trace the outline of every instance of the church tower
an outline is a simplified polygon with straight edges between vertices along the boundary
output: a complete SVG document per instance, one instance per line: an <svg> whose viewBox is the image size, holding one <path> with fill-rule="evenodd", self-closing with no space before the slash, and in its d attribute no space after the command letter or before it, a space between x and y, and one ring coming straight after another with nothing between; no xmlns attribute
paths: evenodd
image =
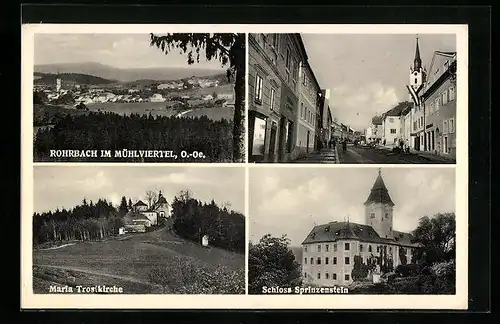
<svg viewBox="0 0 500 324"><path fill-rule="evenodd" d="M409 84L415 91L417 93L422 85L425 83L426 79L426 74L425 70L422 65L422 61L420 56L419 45L418 36L416 39L416 50L414 59L413 64L410 68L410 80Z"/></svg>
<svg viewBox="0 0 500 324"><path fill-rule="evenodd" d="M155 206L154 210L158 212L158 216L164 218L169 218L171 213L170 212L170 206L165 198L160 191L158 195L158 199L155 205Z"/></svg>
<svg viewBox="0 0 500 324"><path fill-rule="evenodd" d="M379 168L378 175L372 188L368 198L364 204L365 206L365 224L373 227L373 228L381 238L394 238L393 233L393 208L395 205L391 199L381 175L381 171Z"/></svg>

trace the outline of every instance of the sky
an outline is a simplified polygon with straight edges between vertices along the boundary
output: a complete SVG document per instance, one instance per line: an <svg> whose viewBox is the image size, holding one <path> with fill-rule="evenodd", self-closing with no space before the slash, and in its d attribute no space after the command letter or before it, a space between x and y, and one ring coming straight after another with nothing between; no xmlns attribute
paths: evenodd
<svg viewBox="0 0 500 324"><path fill-rule="evenodd" d="M149 34L37 34L34 41L35 54L34 61L36 65L44 64L94 62L125 69L132 68L169 67L187 67L187 58L186 54L176 54L179 52L172 52L166 55L157 48L149 45ZM211 69L221 69L221 63L217 61L206 61L204 51L200 51L200 63L195 63L192 67Z"/></svg>
<svg viewBox="0 0 500 324"><path fill-rule="evenodd" d="M405 86L409 81L409 69L415 57L416 35L408 34L302 34L303 41L309 58L309 63L322 89L331 89L330 105L333 117L338 117L338 121L349 125L357 130L365 129L371 123L371 119L374 115L383 113L394 107L398 102L409 100L408 92ZM419 46L422 63L428 70L434 51L456 51L456 35L419 34Z"/></svg>
<svg viewBox="0 0 500 324"><path fill-rule="evenodd" d="M145 194L146 190L161 190L167 201L171 202L176 195L182 190L189 189L194 197L202 201L210 202L212 198L220 206L226 202L230 204L230 208L243 214L245 210L245 172L244 168L228 167L175 167L153 166L146 167L136 166L35 166L34 171L34 212L43 212L64 207L68 209L80 204L84 198L95 202L100 198L104 198L118 206L123 195L135 202L140 198L146 203Z"/></svg>
<svg viewBox="0 0 500 324"><path fill-rule="evenodd" d="M269 233L275 236L287 235L291 240L292 246L299 246L314 226L334 221L343 221L348 218L350 222L364 224L364 204L378 175L378 168L373 167L361 168L316 168L312 167L298 168L264 168L250 168L249 199L249 228L251 242L258 242L262 236ZM455 168L381 168L382 177L394 203L394 230L410 232L416 228L420 217L433 215L440 212L455 212Z"/></svg>

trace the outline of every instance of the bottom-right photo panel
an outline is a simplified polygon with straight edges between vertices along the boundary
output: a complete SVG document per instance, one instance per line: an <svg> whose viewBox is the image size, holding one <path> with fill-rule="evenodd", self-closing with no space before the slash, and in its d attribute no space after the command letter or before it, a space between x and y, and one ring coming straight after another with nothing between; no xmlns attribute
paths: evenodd
<svg viewBox="0 0 500 324"><path fill-rule="evenodd" d="M455 167L326 167L318 166L296 167L264 167L250 167L249 186L249 213L248 294L419 294L440 295L456 293L456 276Z"/></svg>

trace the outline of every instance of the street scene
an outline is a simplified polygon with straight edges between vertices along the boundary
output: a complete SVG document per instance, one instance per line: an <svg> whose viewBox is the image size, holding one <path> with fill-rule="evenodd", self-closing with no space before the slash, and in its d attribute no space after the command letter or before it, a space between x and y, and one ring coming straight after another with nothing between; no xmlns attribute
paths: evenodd
<svg viewBox="0 0 500 324"><path fill-rule="evenodd" d="M422 35L400 34L297 34L249 34L248 104L249 130L249 163L292 163L403 164L456 164L456 35L426 34Z"/></svg>

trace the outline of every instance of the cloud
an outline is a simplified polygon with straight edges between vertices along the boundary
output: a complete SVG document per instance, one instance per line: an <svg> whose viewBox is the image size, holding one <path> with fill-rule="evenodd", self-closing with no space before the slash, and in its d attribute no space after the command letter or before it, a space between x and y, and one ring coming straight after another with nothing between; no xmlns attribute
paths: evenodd
<svg viewBox="0 0 500 324"><path fill-rule="evenodd" d="M103 171L101 171L91 177L88 177L84 179L76 181L76 184L81 190L86 191L98 191L106 187L108 187L112 185L112 183L110 179L105 175Z"/></svg>

